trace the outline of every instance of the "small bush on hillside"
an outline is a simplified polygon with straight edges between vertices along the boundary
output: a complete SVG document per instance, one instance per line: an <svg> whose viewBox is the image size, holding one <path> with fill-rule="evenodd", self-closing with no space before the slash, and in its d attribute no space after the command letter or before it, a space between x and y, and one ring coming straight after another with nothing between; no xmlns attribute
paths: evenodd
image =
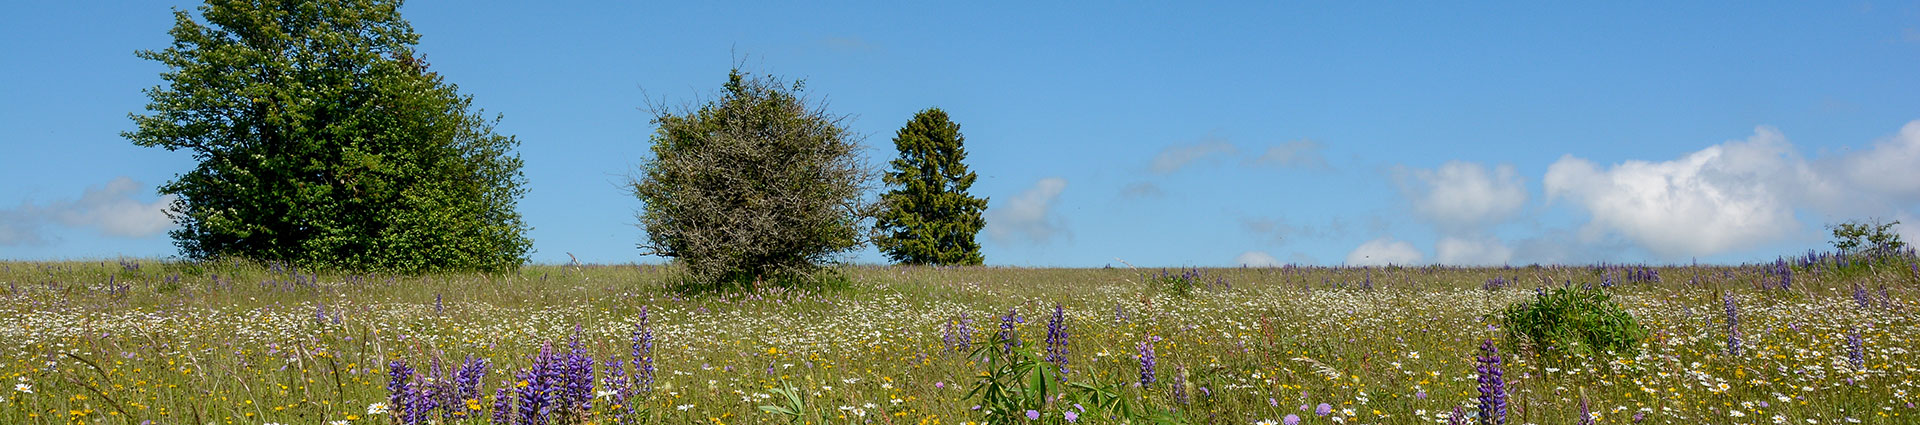
<svg viewBox="0 0 1920 425"><path fill-rule="evenodd" d="M1216 275L1209 276L1198 268L1183 271L1179 273L1174 273L1163 269L1158 273L1149 273L1142 278L1150 286L1169 294L1181 297L1191 297L1197 289L1209 289L1222 290L1231 288L1231 284L1224 277Z"/></svg>
<svg viewBox="0 0 1920 425"><path fill-rule="evenodd" d="M802 84L787 85L770 77L751 78L737 70L731 73L720 97L695 109L676 112L661 109L653 121L659 127L650 139L652 158L640 167L641 174L630 183L631 192L644 204L639 219L647 238L638 246L648 254L670 257L685 266L695 287L720 288L753 282L805 281L820 265L861 245L861 222L872 216L871 205L860 199L871 174L858 159L858 137L843 125L843 118L809 106L800 94Z"/></svg>
<svg viewBox="0 0 1920 425"><path fill-rule="evenodd" d="M1834 238L1832 244L1843 254L1864 254L1874 257L1894 257L1908 245L1901 240L1899 233L1893 229L1899 225L1901 221L1882 222L1878 220L1862 221L1858 219L1842 223L1832 224L1828 226Z"/></svg>
<svg viewBox="0 0 1920 425"><path fill-rule="evenodd" d="M1548 353L1595 356L1610 351L1623 354L1637 350L1639 341L1647 336L1648 331L1603 291L1572 288L1561 288L1549 290L1540 290L1534 299L1508 307L1503 314L1508 336L1517 339L1524 338Z"/></svg>

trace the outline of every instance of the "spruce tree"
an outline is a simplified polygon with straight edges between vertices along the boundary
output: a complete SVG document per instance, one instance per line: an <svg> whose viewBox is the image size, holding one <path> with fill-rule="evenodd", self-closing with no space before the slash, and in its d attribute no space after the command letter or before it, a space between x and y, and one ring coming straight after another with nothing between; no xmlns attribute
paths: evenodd
<svg viewBox="0 0 1920 425"><path fill-rule="evenodd" d="M123 135L139 146L190 151L199 164L159 189L178 196L170 211L181 227L171 234L187 258L234 257L320 268L412 272L452 269L500 270L523 264L531 242L515 205L525 192L520 157L511 153L518 140L493 132L494 122L472 107L472 100L432 71L414 50L419 37L401 16L399 0L209 0L197 15L176 10L170 47L136 53L166 66L165 85L148 89L150 114L131 116L138 128Z"/></svg>
<svg viewBox="0 0 1920 425"><path fill-rule="evenodd" d="M901 157L890 162L892 169L884 175L884 182L892 189L881 197L882 212L878 215L875 243L886 256L898 263L920 265L977 265L984 262L975 236L985 225L983 215L988 199L970 196L967 191L978 177L964 165L966 154L958 124L951 121L945 112L936 107L917 113L892 139Z"/></svg>

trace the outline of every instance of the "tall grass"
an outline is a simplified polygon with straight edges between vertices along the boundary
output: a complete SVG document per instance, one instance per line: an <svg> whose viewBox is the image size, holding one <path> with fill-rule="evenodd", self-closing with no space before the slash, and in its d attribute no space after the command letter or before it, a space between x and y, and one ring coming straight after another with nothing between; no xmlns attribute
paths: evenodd
<svg viewBox="0 0 1920 425"><path fill-rule="evenodd" d="M391 423L388 389L388 362L457 364L469 354L494 363L474 410L439 422L486 423L495 392L545 344L560 346L577 334L585 351L597 359L626 359L641 307L649 308L658 381L634 403L644 423L786 423L795 418L760 406L802 410L801 423L967 423L988 417L967 394L993 362L984 352L949 350L941 335L962 313L973 319L973 342L996 342L1001 316L1016 310L1015 332L1026 348L1040 349L1054 305L1061 305L1070 338L1068 383L1096 387L1188 423L1246 424L1298 416L1302 423L1444 423L1456 405L1475 412L1474 358L1484 340L1506 341L1497 313L1544 287L1591 286L1605 291L1651 331L1633 355L1596 354L1543 363L1521 347L1503 347L1511 423L1577 423L1583 391L1599 423L1795 423L1911 423L1915 414L1917 283L1911 266L1825 274L1820 267L1797 267L1791 288L1779 289L1773 265L1657 267L1659 280L1612 278L1609 267L1441 268L1206 268L1206 277L1231 282L1177 296L1142 278L1160 270L882 267L844 267L847 287L820 292L771 287L689 296L671 290L679 272L667 266L532 266L507 274L348 275L239 264L126 260L98 262L0 262L0 375L12 381L0 391L0 423L223 424ZM1063 423L1071 410L1079 423L1110 423L1061 399L1042 400L1033 423ZM1721 301L1726 293L1738 297L1744 353L1729 356ZM1158 382L1139 387L1140 345L1154 339ZM610 399L602 397L585 417L593 423L616 423ZM1851 366L1849 335L1861 340L1862 367Z"/></svg>

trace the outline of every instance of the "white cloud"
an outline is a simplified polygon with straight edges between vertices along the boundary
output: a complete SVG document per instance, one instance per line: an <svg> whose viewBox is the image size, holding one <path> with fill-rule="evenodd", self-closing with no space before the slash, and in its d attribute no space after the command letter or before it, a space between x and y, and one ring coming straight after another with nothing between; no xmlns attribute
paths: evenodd
<svg viewBox="0 0 1920 425"><path fill-rule="evenodd" d="M91 228L109 236L132 238L142 238L156 235L175 227L166 212L176 197L172 195L164 195L151 202L141 202L133 197L151 189L123 175L112 180L105 185L86 188L78 200L56 201L43 205L24 203L18 207L0 211L0 245L40 244L47 241L41 230L48 223L70 228Z"/></svg>
<svg viewBox="0 0 1920 425"><path fill-rule="evenodd" d="M1234 259L1233 264L1249 267L1277 267L1283 264L1270 254L1262 251L1248 251L1241 254Z"/></svg>
<svg viewBox="0 0 1920 425"><path fill-rule="evenodd" d="M1271 165L1292 168L1331 169L1322 152L1324 145L1310 140L1298 140L1270 147L1260 156L1249 161L1256 165Z"/></svg>
<svg viewBox="0 0 1920 425"><path fill-rule="evenodd" d="M1066 180L1057 176L1038 180L1035 185L1014 198L998 206L990 208L987 215L987 230L990 238L1003 243L1022 238L1034 243L1047 243L1053 237L1066 231L1060 219L1052 213L1053 206L1066 186Z"/></svg>
<svg viewBox="0 0 1920 425"><path fill-rule="evenodd" d="M1435 259L1438 264L1479 266L1508 264L1513 257L1513 250L1494 237L1468 238L1447 236L1441 238L1436 242L1435 251L1436 255Z"/></svg>
<svg viewBox="0 0 1920 425"><path fill-rule="evenodd" d="M1491 170L1477 163L1450 160L1436 170L1398 168L1394 173L1404 195L1409 197L1417 214L1449 233L1469 232L1511 217L1521 209L1527 198L1526 187L1513 166L1502 164Z"/></svg>
<svg viewBox="0 0 1920 425"><path fill-rule="evenodd" d="M1237 152L1237 148L1228 142L1216 140L1187 145L1179 145L1167 147L1154 157L1149 169L1156 174L1169 174L1184 168L1198 161L1214 156L1231 155Z"/></svg>
<svg viewBox="0 0 1920 425"><path fill-rule="evenodd" d="M1566 198L1585 208L1592 217L1587 232L1616 232L1661 257L1671 259L1716 254L1759 243L1776 241L1802 229L1793 215L1794 200L1813 197L1814 188L1830 186L1799 157L1778 131L1762 126L1746 141L1732 141L1704 149L1675 160L1662 162L1628 161L1603 170L1588 160L1566 155L1549 167L1543 182L1548 199Z"/></svg>
<svg viewBox="0 0 1920 425"><path fill-rule="evenodd" d="M1346 256L1346 265L1362 266L1405 265L1420 263L1424 255L1408 242L1395 240L1390 237L1382 237L1377 239L1363 243Z"/></svg>
<svg viewBox="0 0 1920 425"><path fill-rule="evenodd" d="M1875 143L1872 148L1844 157L1842 169L1850 181L1869 192L1876 193L1889 197L1891 201L1909 203L1920 201L1920 121L1912 121L1903 126L1897 135Z"/></svg>

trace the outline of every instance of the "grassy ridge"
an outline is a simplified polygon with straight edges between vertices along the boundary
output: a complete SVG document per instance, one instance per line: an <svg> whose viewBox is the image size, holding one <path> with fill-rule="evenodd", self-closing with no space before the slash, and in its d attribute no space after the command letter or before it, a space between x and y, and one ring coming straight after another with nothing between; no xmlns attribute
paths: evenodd
<svg viewBox="0 0 1920 425"><path fill-rule="evenodd" d="M1911 266L1835 273L1816 267L1797 269L1789 289L1778 289L1772 267L1658 267L1661 282L1614 282L1613 297L1652 331L1635 357L1542 362L1506 338L1491 315L1547 284L1601 285L1608 277L1595 267L1206 269L1190 295L1178 295L1147 270L851 267L842 269L852 284L826 293L769 289L685 297L667 289L677 272L660 266L533 266L508 274L449 274L414 277L335 275L238 265L137 262L0 262L0 372L13 389L0 388L0 423L389 423L393 418L368 407L387 402L387 364L398 358L424 370L436 357L453 366L470 354L494 362L475 407L447 422L486 423L493 394L545 344L563 346L574 335L594 358L626 358L642 305L649 309L658 373L654 389L636 403L648 423L785 423L757 407L785 401L774 390L790 384L813 411L812 423L966 423L982 417L965 396L985 363L947 349L942 335L949 323L969 317L975 342L993 340L1008 309L1019 311L1014 327L1024 345L1040 346L1053 305L1062 305L1068 319L1071 381L1123 384L1140 381L1139 345L1154 338L1157 382L1149 386L1122 385L1127 396L1195 423L1246 424L1298 415L1303 423L1435 423L1458 404L1470 411L1477 392L1472 358L1485 338L1502 344L1512 396L1512 423L1576 423L1582 396L1602 423L1738 423L1905 423L1913 420L1920 304ZM1723 295L1737 299L1744 353L1728 356ZM602 398L588 415L593 423L614 423L613 406ZM1061 423L1072 405L1049 405L1036 423ZM1862 340L1864 368L1850 367L1848 335ZM1497 277L1510 284L1489 290L1485 282ZM1856 298L1855 284L1866 287L1866 305Z"/></svg>

